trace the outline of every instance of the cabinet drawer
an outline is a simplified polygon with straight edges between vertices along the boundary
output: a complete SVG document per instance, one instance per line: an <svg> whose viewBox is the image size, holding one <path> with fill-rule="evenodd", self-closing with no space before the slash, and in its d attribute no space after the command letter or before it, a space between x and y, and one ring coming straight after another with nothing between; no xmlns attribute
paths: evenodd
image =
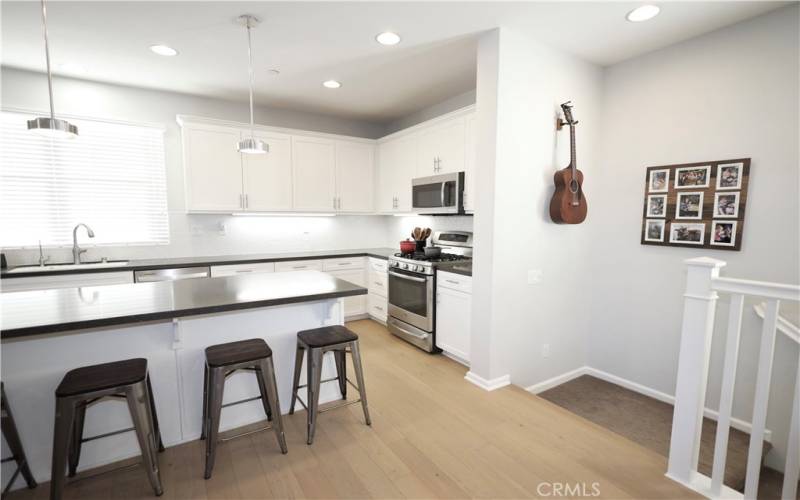
<svg viewBox="0 0 800 500"><path fill-rule="evenodd" d="M370 292L367 297L367 313L374 318L384 322L386 321L388 308L387 299L384 297Z"/></svg>
<svg viewBox="0 0 800 500"><path fill-rule="evenodd" d="M238 264L227 265L211 266L211 276L213 277L230 276L240 274L254 273L275 272L275 264L271 262L267 263L260 263Z"/></svg>
<svg viewBox="0 0 800 500"><path fill-rule="evenodd" d="M291 261L275 262L275 271L278 272L313 270L322 271L322 261L318 260L300 260L298 261Z"/></svg>
<svg viewBox="0 0 800 500"><path fill-rule="evenodd" d="M364 268L364 257L352 257L350 258L344 258L326 259L322 261L322 267L324 271L333 271L351 269L360 269Z"/></svg>
<svg viewBox="0 0 800 500"><path fill-rule="evenodd" d="M472 289L472 277L448 272L439 271L437 274L437 287L441 287L461 291L467 293L471 293Z"/></svg>
<svg viewBox="0 0 800 500"><path fill-rule="evenodd" d="M386 273L388 268L388 264L387 260L379 259L370 256L369 261L369 266L370 270L375 272L382 273Z"/></svg>
<svg viewBox="0 0 800 500"><path fill-rule="evenodd" d="M370 269L368 275L368 279L367 286L370 294L374 293L387 298L388 287L387 283L388 281L388 276L386 272L376 272Z"/></svg>

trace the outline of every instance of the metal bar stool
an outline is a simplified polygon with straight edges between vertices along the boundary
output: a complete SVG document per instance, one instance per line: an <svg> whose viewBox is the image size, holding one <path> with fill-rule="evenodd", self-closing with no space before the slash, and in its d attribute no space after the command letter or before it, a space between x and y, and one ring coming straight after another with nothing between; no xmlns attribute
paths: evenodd
<svg viewBox="0 0 800 500"><path fill-rule="evenodd" d="M307 441L309 445L313 443L318 413L361 402L367 426L372 424L369 414L358 340L358 335L343 326L335 325L299 332L294 372L293 395L289 414L293 414L296 400L307 410ZM319 409L319 395L321 383L338 381L342 399L346 399L346 384L349 383L359 391L359 399ZM333 350L337 372L337 377L321 380L322 367L324 354ZM358 385L356 387L346 376L346 363L345 356L347 352L351 354ZM305 385L299 385L300 377L305 351L308 351L307 370L307 381ZM306 404L299 396L298 392L303 387L307 388Z"/></svg>
<svg viewBox="0 0 800 500"><path fill-rule="evenodd" d="M160 478L157 453L164 450L157 419L146 359L136 358L74 369L67 373L55 391L56 403L50 499L61 499L65 482L64 471L68 463L70 477L74 477L79 462L82 443L131 431L136 433L147 475L156 496L160 496L163 492ZM107 398L120 398L126 400L133 423L133 427L85 438L83 436L85 415L87 407Z"/></svg>
<svg viewBox="0 0 800 500"><path fill-rule="evenodd" d="M4 463L15 460L17 467L2 492L3 496L10 490L18 476L21 473L26 482L29 489L35 488L37 484L30 470L29 465L22 444L4 389L4 384L0 381L0 406L2 410L1 427L2 425L2 434L12 455L0 461Z"/></svg>
<svg viewBox="0 0 800 500"><path fill-rule="evenodd" d="M273 425L224 439L225 441L263 430L274 429L282 453L287 454L287 448L281 415L271 350L264 340L258 338L211 346L205 349L206 363L204 381L203 424L200 439L206 439L206 452L205 479L209 479L213 470L222 408L260 399L268 419ZM260 396L223 404L224 387L226 378L238 370L249 370L255 372L260 392Z"/></svg>

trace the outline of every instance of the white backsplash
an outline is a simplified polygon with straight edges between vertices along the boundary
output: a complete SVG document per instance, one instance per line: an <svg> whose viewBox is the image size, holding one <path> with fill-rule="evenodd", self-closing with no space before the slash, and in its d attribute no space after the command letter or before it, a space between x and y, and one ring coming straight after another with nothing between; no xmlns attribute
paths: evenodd
<svg viewBox="0 0 800 500"><path fill-rule="evenodd" d="M103 257L111 259L143 259L177 257L230 255L386 247L398 249L400 241L409 237L414 226L429 227L435 230L457 230L472 231L472 217L466 216L365 216L343 215L332 217L240 217L225 215L187 215L182 212L170 212L170 244L157 246L92 246L84 233L79 234L79 244L88 250L83 260L98 260ZM10 266L36 263L38 259L38 248L3 250ZM45 248L44 253L50 257L50 262L68 262L72 259L70 247Z"/></svg>

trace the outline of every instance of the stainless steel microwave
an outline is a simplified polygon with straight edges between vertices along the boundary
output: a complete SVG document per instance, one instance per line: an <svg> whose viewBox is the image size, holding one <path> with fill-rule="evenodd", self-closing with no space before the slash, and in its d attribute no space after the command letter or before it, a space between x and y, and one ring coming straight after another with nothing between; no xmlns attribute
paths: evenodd
<svg viewBox="0 0 800 500"><path fill-rule="evenodd" d="M423 215L450 214L464 214L463 203L464 171L412 179L412 210L417 213Z"/></svg>

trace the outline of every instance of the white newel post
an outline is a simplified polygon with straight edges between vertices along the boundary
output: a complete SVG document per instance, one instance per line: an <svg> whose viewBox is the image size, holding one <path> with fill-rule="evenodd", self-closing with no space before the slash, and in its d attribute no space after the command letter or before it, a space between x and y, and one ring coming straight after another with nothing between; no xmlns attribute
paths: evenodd
<svg viewBox="0 0 800 500"><path fill-rule="evenodd" d="M687 260L687 276L677 377L674 410L667 476L685 484L690 483L693 472L697 470L700 437L705 401L708 369L717 297L716 292L712 288L712 279L718 277L720 268L724 267L727 263L712 258L702 257Z"/></svg>

